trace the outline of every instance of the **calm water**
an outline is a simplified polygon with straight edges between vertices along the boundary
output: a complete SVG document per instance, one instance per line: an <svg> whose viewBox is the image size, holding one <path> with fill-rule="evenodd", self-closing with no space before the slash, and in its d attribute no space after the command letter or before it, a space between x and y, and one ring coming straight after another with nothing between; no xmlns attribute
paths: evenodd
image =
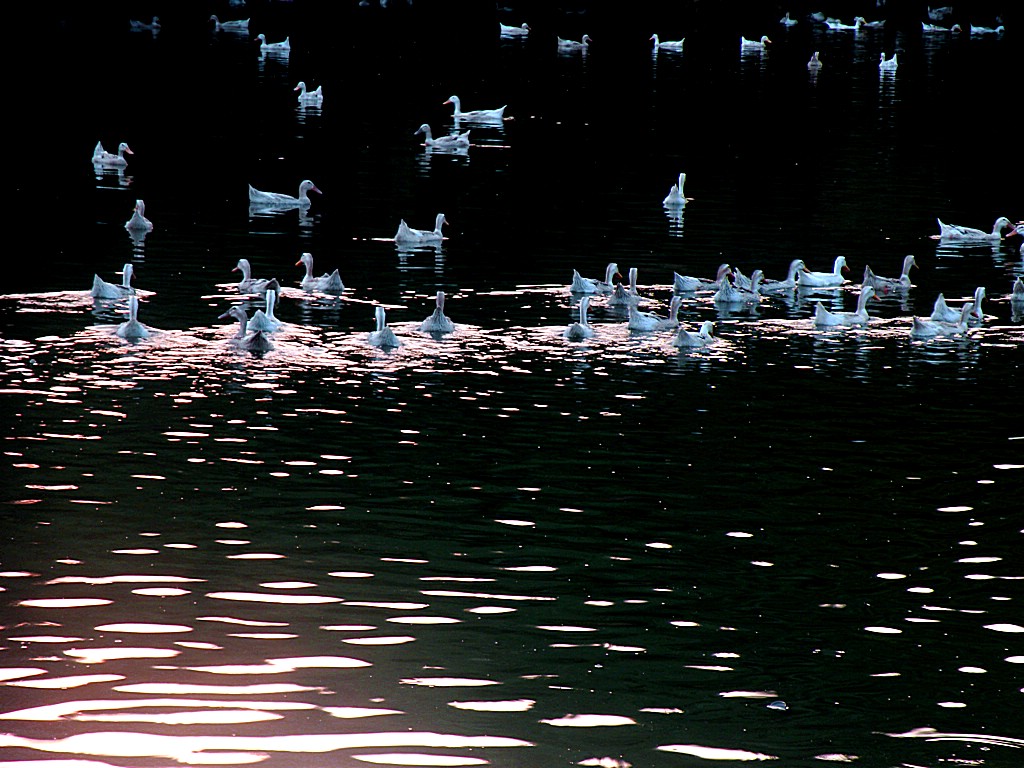
<svg viewBox="0 0 1024 768"><path fill-rule="evenodd" d="M298 5L258 8L272 41L291 35L291 57L260 57L246 35L213 34L180 9L157 35L70 17L36 32L45 99L25 99L8 216L10 282L0 299L3 472L0 550L0 761L13 766L315 765L678 766L775 759L782 765L1019 766L1024 758L1024 572L1022 531L1024 321L1007 296L1023 272L1019 237L973 249L939 244L935 219L987 229L996 217L1024 218L1015 154L1020 134L1008 85L1020 71L1020 37L924 35L912 28L833 33L804 21L787 33L773 10L757 28L691 26L547 13L525 40L455 40L409 10L354 9L336 35ZM779 280L793 257L826 272L841 253L852 269L842 289L767 299L754 313L720 309L707 291L684 295L679 319L690 330L712 319L719 342L705 351L679 352L669 332L631 333L624 313L595 298L588 342L561 337L577 314L571 270L597 278L609 261L638 269L642 308L665 315L674 271L711 278L721 261ZM217 317L236 302L251 313L265 304L236 288L238 258L283 284L273 350L260 355L231 348L235 324ZM815 331L814 303L851 311L865 265L891 277L912 252L914 288L870 303L866 329ZM984 285L984 323L959 340L911 341L911 316L927 316L939 291L956 307ZM455 129L445 99L456 92L467 109L508 106L504 123L473 126L465 154L428 153L412 132L427 121L437 137ZM115 283L130 262L150 338L131 344L114 335L127 305L89 297L93 274ZM322 189L306 213L249 211L245 185L293 194L304 177ZM392 239L400 219L427 229L439 211L448 217L443 246L399 251ZM340 296L302 291L299 253L312 252L317 275L338 268L348 289ZM457 331L437 340L416 330L441 288ZM124 172L95 172L88 159L97 140L134 149ZM380 303L403 346L388 353L366 343ZM553 39L588 32L596 40L588 55L558 56ZM133 240L122 226L140 198L155 230ZM651 55L647 36L687 37L686 53ZM691 200L680 213L660 204L681 171ZM322 108L297 108L292 87L324 85ZM733 40L770 34L769 53L742 56ZM896 76L878 77L880 50L900 58ZM815 49L826 66L812 79L804 64ZM27 144L42 125L56 138Z"/></svg>

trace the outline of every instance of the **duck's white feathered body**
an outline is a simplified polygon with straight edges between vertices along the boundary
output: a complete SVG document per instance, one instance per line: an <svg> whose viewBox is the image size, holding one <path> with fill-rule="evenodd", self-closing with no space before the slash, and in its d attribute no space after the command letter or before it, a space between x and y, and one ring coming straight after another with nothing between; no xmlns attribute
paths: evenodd
<svg viewBox="0 0 1024 768"><path fill-rule="evenodd" d="M154 228L152 223L145 215L145 205L143 200L137 199L131 217L124 225L126 229L132 232L150 232Z"/></svg>
<svg viewBox="0 0 1024 768"><path fill-rule="evenodd" d="M283 323L277 319L274 313L278 292L273 289L268 289L265 294L266 306L266 310L259 309L254 312L253 316L249 319L247 327L248 330L270 333L277 331L282 327Z"/></svg>
<svg viewBox="0 0 1024 768"><path fill-rule="evenodd" d="M695 333L680 327L675 338L672 342L674 346L685 349L692 349L705 347L711 344L716 340L713 334L713 321L704 321L701 325L699 331Z"/></svg>
<svg viewBox="0 0 1024 768"><path fill-rule="evenodd" d="M799 274L798 279L798 286L806 288L831 287L836 287L840 286L845 282L845 278L842 273L849 270L844 256L839 256L834 260L833 272L824 272L806 271Z"/></svg>
<svg viewBox="0 0 1024 768"><path fill-rule="evenodd" d="M377 347L386 349L399 347L402 344L393 331L386 323L386 318L384 306L377 305L375 309L376 329L369 334L368 340L370 344Z"/></svg>
<svg viewBox="0 0 1024 768"><path fill-rule="evenodd" d="M579 321L571 324L566 329L563 334L566 339L574 341L578 341L592 337L594 333L587 320L587 312L590 300L589 296L585 295L580 299L579 306Z"/></svg>
<svg viewBox="0 0 1024 768"><path fill-rule="evenodd" d="M685 206L687 200L684 192L684 188L686 177L686 173L679 173L676 184L673 184L668 194L663 200L663 205L667 207L678 207Z"/></svg>
<svg viewBox="0 0 1024 768"><path fill-rule="evenodd" d="M267 279L253 278L250 262L244 258L240 258L231 272L241 272L242 278L238 284L238 289L240 293L250 294L251 293L264 293L268 290L280 291L280 285L276 278Z"/></svg>
<svg viewBox="0 0 1024 768"><path fill-rule="evenodd" d="M650 331L676 329L679 325L678 314L682 298L676 294L671 300L668 315L664 318L649 312L640 312L635 304L628 304L629 318L627 324L628 329L635 331Z"/></svg>
<svg viewBox="0 0 1024 768"><path fill-rule="evenodd" d="M294 266L304 265L305 273L300 283L303 290L336 293L344 292L345 288L337 268L331 273L326 273L319 277L315 276L313 270L313 257L311 253L306 252L301 254L300 258Z"/></svg>
<svg viewBox="0 0 1024 768"><path fill-rule="evenodd" d="M604 280L582 277L578 271L574 269L570 289L571 293L592 294L604 294L611 293L614 288L613 280L615 276L621 276L616 263L610 262L606 267Z"/></svg>
<svg viewBox="0 0 1024 768"><path fill-rule="evenodd" d="M461 110L461 102L458 96L452 94L443 104L452 104L454 108L453 116L456 120L475 121L490 121L494 122L503 120L504 111L508 105L493 109L473 110L465 112Z"/></svg>
<svg viewBox="0 0 1024 768"><path fill-rule="evenodd" d="M797 275L801 272L807 269L805 264L802 259L795 259L791 261L788 270L787 277L782 280L775 280L763 279L760 286L759 291L762 295L773 294L786 293L795 289L797 285Z"/></svg>
<svg viewBox="0 0 1024 768"><path fill-rule="evenodd" d="M422 322L420 326L420 331L430 333L452 333L455 329L455 325L444 313L444 308L445 296L444 292L439 290L436 295L436 307L433 313Z"/></svg>
<svg viewBox="0 0 1024 768"><path fill-rule="evenodd" d="M404 220L401 220L394 239L397 244L415 245L420 244L434 244L441 243L443 239L442 225L448 223L443 213L438 213L435 220L435 228L431 230L420 230L409 227Z"/></svg>
<svg viewBox="0 0 1024 768"><path fill-rule="evenodd" d="M875 275L871 268L866 264L862 285L871 287L875 289L876 294L880 295L906 289L912 285L909 273L911 268L917 266L914 256L910 254L904 258L901 274L899 278L888 278Z"/></svg>
<svg viewBox="0 0 1024 768"><path fill-rule="evenodd" d="M1000 217L995 220L991 233L975 228L946 224L937 218L940 230L940 239L950 241L997 241L1001 239L1004 230L1014 228L1008 217Z"/></svg>
<svg viewBox="0 0 1024 768"><path fill-rule="evenodd" d="M732 272L730 265L724 263L719 266L715 279L704 278L682 275L676 272L673 275L673 287L676 292L692 292L700 290L717 290Z"/></svg>
<svg viewBox="0 0 1024 768"><path fill-rule="evenodd" d="M870 286L864 286L861 290L855 312L834 312L827 310L819 300L815 306L814 325L820 327L829 327L863 325L869 323L869 317L866 307L869 300L875 296L875 290Z"/></svg>
<svg viewBox="0 0 1024 768"><path fill-rule="evenodd" d="M122 278L122 282L120 285L104 281L98 275L94 275L93 281L90 294L93 298L112 299L118 299L134 293L134 289L131 285L131 281L133 276L133 265L127 262L123 267Z"/></svg>
<svg viewBox="0 0 1024 768"><path fill-rule="evenodd" d="M914 316L912 323L911 334L912 338L924 339L942 336L964 335L968 329L968 316L973 309L973 302L968 302L962 307L958 321L954 322L947 322L921 318Z"/></svg>
<svg viewBox="0 0 1024 768"><path fill-rule="evenodd" d="M458 150L470 147L470 131L434 138L429 124L423 123L414 133L414 135L424 134L425 140L425 146L429 148L444 150Z"/></svg>
<svg viewBox="0 0 1024 768"><path fill-rule="evenodd" d="M97 142L92 158L93 164L109 167L118 167L122 168L127 166L127 160L124 155L134 153L125 142L121 142L116 153L110 153L103 148L101 142Z"/></svg>
<svg viewBox="0 0 1024 768"><path fill-rule="evenodd" d="M116 335L122 338L129 339L147 338L150 334L148 329L141 323L137 320L138 304L138 297L132 294L129 298L129 315L128 320L120 324L115 331Z"/></svg>
<svg viewBox="0 0 1024 768"><path fill-rule="evenodd" d="M234 306L218 317L220 319L231 318L239 321L239 329L231 340L233 346L250 351L263 352L272 350L274 346L264 331L248 329L248 319L244 310L238 306Z"/></svg>
<svg viewBox="0 0 1024 768"><path fill-rule="evenodd" d="M307 193L311 192L322 193L313 182L307 179L300 183L297 196L280 193L261 191L256 189L250 184L248 188L250 206L282 209L295 208L305 208L310 206L311 201Z"/></svg>

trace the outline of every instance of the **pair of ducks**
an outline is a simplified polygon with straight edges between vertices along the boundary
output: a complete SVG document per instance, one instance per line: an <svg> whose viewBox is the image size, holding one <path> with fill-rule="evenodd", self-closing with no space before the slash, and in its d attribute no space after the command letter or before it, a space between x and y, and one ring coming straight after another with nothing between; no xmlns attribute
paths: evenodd
<svg viewBox="0 0 1024 768"><path fill-rule="evenodd" d="M319 277L315 276L313 270L313 257L311 253L304 252L294 266L304 266L306 272L300 282L302 290L332 293L341 293L346 289L337 268L331 273L326 273ZM264 279L252 277L251 263L245 258L240 258L232 271L237 271L241 273L242 277L238 284L239 292L245 294L261 294L272 291L280 295L281 289L279 281L275 278Z"/></svg>
<svg viewBox="0 0 1024 768"><path fill-rule="evenodd" d="M704 320L696 334L680 327L677 317L681 297L673 297L668 318L662 318L650 313L639 313L634 304L629 304L630 318L627 325L632 330L651 331L655 330L678 329L672 342L673 346L681 348L701 348L709 345L715 341L713 334L713 322ZM579 299L579 320L569 325L563 333L563 337L571 341L581 341L594 337L594 330L588 321L587 314L591 297L586 294Z"/></svg>

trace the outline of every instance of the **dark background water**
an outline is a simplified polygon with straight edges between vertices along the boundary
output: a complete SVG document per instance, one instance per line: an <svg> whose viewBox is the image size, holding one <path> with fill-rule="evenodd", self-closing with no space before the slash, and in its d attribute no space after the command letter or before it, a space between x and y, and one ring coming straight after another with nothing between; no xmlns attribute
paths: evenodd
<svg viewBox="0 0 1024 768"><path fill-rule="evenodd" d="M805 20L784 32L775 4L561 8L539 3L496 12L483 3L373 7L295 2L251 5L251 33L292 40L290 60L261 59L248 37L210 34L208 13L234 18L228 7L173 4L48 5L24 30L8 66L24 83L16 105L7 214L9 282L0 299L4 458L0 546L3 700L0 756L19 765L50 757L126 765L265 759L266 764L539 764L689 765L761 754L795 766L845 758L866 765L1018 765L1022 753L1021 486L1024 440L1019 404L1024 331L1006 296L1022 268L1018 238L984 248L950 249L935 242L936 219L987 229L997 215L1021 218L1015 83L1020 81L1020 37L1006 8L1004 37L923 36L917 5L889 3L884 32L829 33ZM597 277L609 260L638 268L645 309L665 313L673 271L710 277L722 261L780 279L792 257L822 271L846 254L853 281L837 292L767 301L755 315L719 310L705 293L685 298L680 318L690 329L711 318L721 342L708 352L678 353L667 334L630 334L621 313L595 300L593 341L572 345L560 336L576 312L567 287L573 269ZM222 311L241 300L232 268L241 256L286 286L276 314L288 324L265 357L231 350ZM907 252L918 259L911 291L873 303L868 329L820 333L809 324L815 301L850 310L864 266L894 276ZM909 339L910 316L928 314L938 291L955 303L986 286L986 322L963 340L922 343ZM510 105L502 128L474 126L468 157L428 156L411 133L426 120L438 135L453 127L444 99L455 92L467 109ZM94 272L113 282L125 261L134 265L143 321L162 331L135 345L112 336L124 310L86 295ZM308 214L250 215L244 185L291 193L305 177L320 187ZM400 218L425 228L440 210L449 218L443 249L400 253L390 241ZM348 289L340 299L300 291L300 252L313 252L318 273L339 267ZM460 331L440 342L415 332L441 288ZM88 160L96 140L134 149L125 173L96 175ZM368 347L374 303L383 303L404 347L390 354ZM660 202L681 170L692 198L679 220L668 217ZM156 229L138 244L122 229L138 197ZM323 110L297 110L292 89L299 79L325 90ZM556 54L553 38L586 34L596 41L586 58ZM687 40L684 55L650 54L650 33ZM767 56L740 56L737 35L774 38ZM528 41L497 39L495 20L533 25ZM896 77L878 78L878 51L900 53ZM957 18L990 25L998 8L977 4ZM162 17L160 34L129 32L127 19ZM824 10L848 20L877 12L853 3ZM811 80L804 63L816 49L826 66ZM515 738L530 747L455 738Z"/></svg>

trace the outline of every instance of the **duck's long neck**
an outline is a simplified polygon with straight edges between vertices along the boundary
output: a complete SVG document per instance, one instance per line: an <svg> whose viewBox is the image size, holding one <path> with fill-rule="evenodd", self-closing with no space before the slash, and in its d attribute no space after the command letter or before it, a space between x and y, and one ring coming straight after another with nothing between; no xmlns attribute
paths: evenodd
<svg viewBox="0 0 1024 768"><path fill-rule="evenodd" d="M587 309L589 304L589 300L585 297L580 300L580 317L579 322L581 326L588 327L587 316Z"/></svg>
<svg viewBox="0 0 1024 768"><path fill-rule="evenodd" d="M129 301L129 322L137 322L138 301L136 297L132 296Z"/></svg>
<svg viewBox="0 0 1024 768"><path fill-rule="evenodd" d="M685 172L678 175L677 185L678 193L681 198L684 197L684 187L686 176Z"/></svg>
<svg viewBox="0 0 1024 768"><path fill-rule="evenodd" d="M386 323L385 316L385 312L383 308L378 306L375 311L376 321L376 330L378 333L384 330Z"/></svg>
<svg viewBox="0 0 1024 768"><path fill-rule="evenodd" d="M611 285L614 275L617 271L617 268L615 264L610 264L606 267L605 280L605 284Z"/></svg>
<svg viewBox="0 0 1024 768"><path fill-rule="evenodd" d="M435 221L435 226L434 233L440 237L442 230L442 225L445 220L444 214L438 214Z"/></svg>
<svg viewBox="0 0 1024 768"><path fill-rule="evenodd" d="M131 287L132 271L133 271L130 265L127 265L123 271L122 283L122 287L127 289Z"/></svg>
<svg viewBox="0 0 1024 768"><path fill-rule="evenodd" d="M438 291L436 298L436 308L437 312L443 314L444 305L445 297L443 291Z"/></svg>
<svg viewBox="0 0 1024 768"><path fill-rule="evenodd" d="M242 277L243 281L247 281L251 279L251 269L250 265L247 261L243 261L238 264L238 270L242 273Z"/></svg>
<svg viewBox="0 0 1024 768"><path fill-rule="evenodd" d="M243 339L246 335L248 319L243 315L239 316L239 329L237 333L236 338Z"/></svg>
<svg viewBox="0 0 1024 768"><path fill-rule="evenodd" d="M276 291L272 290L268 290L266 293L266 316L270 319L274 320L274 309L276 302Z"/></svg>

